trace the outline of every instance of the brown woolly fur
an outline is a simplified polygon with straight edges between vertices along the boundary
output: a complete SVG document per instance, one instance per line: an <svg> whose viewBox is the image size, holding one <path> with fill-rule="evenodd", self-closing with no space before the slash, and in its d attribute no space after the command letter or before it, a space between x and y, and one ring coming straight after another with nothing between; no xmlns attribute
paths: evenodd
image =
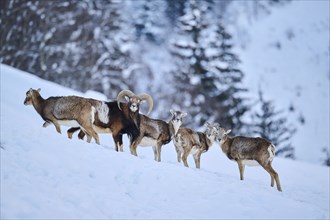
<svg viewBox="0 0 330 220"><path fill-rule="evenodd" d="M40 94L40 89L37 90L31 89L26 92L26 97L24 103L26 105L32 105L39 114L45 121L42 127L46 127L50 124L54 124L55 127L58 133L61 133L60 125L76 124L85 131L88 137L88 142L90 142L92 137L94 138L97 144L99 144L99 139L98 135L94 130L92 125L94 120L94 115L102 105L102 102L96 100L90 99L86 99L81 97L73 96L50 97L47 99L43 99Z"/></svg>
<svg viewBox="0 0 330 220"><path fill-rule="evenodd" d="M153 101L150 95L146 94L141 94L137 96L132 92L128 90L122 90L118 95L116 101L109 102L105 102L105 104L109 110L107 116L107 123L104 123L100 118L98 114L95 115L95 120L93 126L97 133L111 133L115 144L115 150L118 151L118 150L123 151L123 143L122 138L123 134L127 134L132 144L140 134L137 124L138 126L140 116L139 109L140 109L140 105L143 101L147 101L149 104L149 113L152 109L153 105ZM73 133L80 129L74 128L68 129L68 134L69 138L72 137ZM84 132L81 130L78 136L80 139L84 139ZM120 102L124 96L128 102L126 103Z"/></svg>
<svg viewBox="0 0 330 220"><path fill-rule="evenodd" d="M255 162L260 165L270 174L271 178L271 186L274 187L274 181L275 179L278 191L282 191L282 190L278 174L272 167L272 162L275 155L275 146L269 141L265 139L258 137L257 138L240 136L233 137L229 137L228 134L231 130L226 131L222 128L221 128L217 139L221 139L220 144L222 151L226 154L229 159L237 162L239 168L240 174L240 179L244 181L244 175L245 165L249 165Z"/></svg>
<svg viewBox="0 0 330 220"><path fill-rule="evenodd" d="M177 152L177 157L179 164L181 161L181 157L185 166L188 167L187 158L189 154L193 155L195 162L196 168L200 168L200 160L201 154L207 151L212 145L218 132L219 125L216 122L214 125L207 123L207 128L204 133L200 132L196 132L191 129L187 128L180 128L174 140L174 144Z"/></svg>
<svg viewBox="0 0 330 220"><path fill-rule="evenodd" d="M182 120L187 114L183 112L171 110L172 117L169 123L164 121L150 118L144 115L140 115L140 117L137 124L140 131L140 134L135 141L131 142L132 143L130 147L132 155L138 156L136 151L137 146L152 146L154 151L154 159L159 162L161 159L161 147L166 144L170 142L178 130L182 123Z"/></svg>
<svg viewBox="0 0 330 220"><path fill-rule="evenodd" d="M95 119L93 126L98 133L107 133L112 134L115 146L115 151L123 151L123 143L122 138L123 134L127 134L130 139L135 140L139 134L139 130L138 130L134 121L135 116L139 112L133 112L135 113L129 111L129 104L125 103L120 103L121 108L122 110L119 109L116 101L111 102L105 102L105 103L109 109L108 116L107 114L108 119L107 123L102 122L96 114ZM78 134L79 139L83 139L85 134L78 128L71 128L67 131L69 138L72 137L73 133L80 130L79 135Z"/></svg>

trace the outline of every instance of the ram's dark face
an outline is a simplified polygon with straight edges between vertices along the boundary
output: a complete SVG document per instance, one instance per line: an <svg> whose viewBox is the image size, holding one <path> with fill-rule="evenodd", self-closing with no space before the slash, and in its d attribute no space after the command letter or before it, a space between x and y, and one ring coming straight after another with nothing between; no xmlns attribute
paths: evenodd
<svg viewBox="0 0 330 220"><path fill-rule="evenodd" d="M151 111L153 107L153 101L151 96L145 93L139 94L140 95L135 95L132 91L128 90L123 90L118 94L117 99L117 104L119 109L122 110L120 104L121 99L125 97L126 101L128 102L128 106L131 112L139 112L140 106L140 104L144 102L148 102L149 104L149 108L147 114L147 115L150 114Z"/></svg>
<svg viewBox="0 0 330 220"><path fill-rule="evenodd" d="M134 97L130 97L128 101L130 110L133 112L139 112L140 105L142 101L138 96L132 96Z"/></svg>

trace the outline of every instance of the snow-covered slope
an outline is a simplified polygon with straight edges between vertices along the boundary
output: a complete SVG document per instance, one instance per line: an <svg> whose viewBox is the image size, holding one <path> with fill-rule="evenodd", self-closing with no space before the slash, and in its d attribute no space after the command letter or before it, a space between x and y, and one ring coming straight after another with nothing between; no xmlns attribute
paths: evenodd
<svg viewBox="0 0 330 220"><path fill-rule="evenodd" d="M262 90L267 100L273 100L277 110L284 110L290 123L297 127L297 132L292 139L297 159L320 163L321 159L325 159L321 149L326 148L330 150L329 145L330 141L329 136L330 131L329 124L329 113L330 57L329 53L330 25L329 11L330 1L291 1L280 6L272 8L269 15L260 16L254 21L247 19L245 12L247 4L242 4L236 1L229 10L237 20L230 26L235 37L236 43L241 46L237 51L242 61L242 69L246 76L244 81L251 92L251 97L257 98L258 87ZM291 105L294 110L288 111ZM250 1L251 6L255 3Z"/></svg>
<svg viewBox="0 0 330 220"><path fill-rule="evenodd" d="M253 218L272 219L329 219L329 168L327 167L278 158L274 159L274 168L278 171L283 189L282 194L270 186L270 176L259 167L246 167L245 181L240 181L237 165L226 158L216 144L202 157L200 170L195 169L192 158L189 158L190 169L176 162L176 155L172 143L163 147L161 163L153 161L152 148L138 148L139 157L130 156L125 135L124 153L114 152L111 135L100 135L101 146L94 143L89 144L76 138L70 140L66 137L64 126L62 135L58 134L53 126L42 128L43 121L31 106L23 106L25 92L30 88L41 88L41 94L45 97L59 95L84 95L7 66L1 64L1 149L1 219L128 219L138 218L167 219L172 218L183 219L249 219Z"/></svg>

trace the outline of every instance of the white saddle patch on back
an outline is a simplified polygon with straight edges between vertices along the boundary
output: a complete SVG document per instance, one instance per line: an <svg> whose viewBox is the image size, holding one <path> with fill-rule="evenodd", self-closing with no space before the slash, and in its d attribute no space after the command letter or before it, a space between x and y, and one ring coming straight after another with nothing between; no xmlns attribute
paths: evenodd
<svg viewBox="0 0 330 220"><path fill-rule="evenodd" d="M140 141L142 142L138 145L141 146L156 146L157 144L157 140L147 137L145 137Z"/></svg>
<svg viewBox="0 0 330 220"><path fill-rule="evenodd" d="M260 165L257 161L253 160L242 160L242 164L244 165L251 166L260 166Z"/></svg>
<svg viewBox="0 0 330 220"><path fill-rule="evenodd" d="M109 115L109 109L107 105L106 106L105 102L101 102L98 106L97 104L96 110L98 113L98 117L100 121L106 124L109 122L109 118L108 113Z"/></svg>

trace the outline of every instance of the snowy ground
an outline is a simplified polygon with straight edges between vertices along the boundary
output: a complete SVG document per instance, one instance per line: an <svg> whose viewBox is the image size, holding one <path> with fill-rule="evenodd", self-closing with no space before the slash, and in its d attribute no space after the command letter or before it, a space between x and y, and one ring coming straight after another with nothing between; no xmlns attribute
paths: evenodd
<svg viewBox="0 0 330 220"><path fill-rule="evenodd" d="M282 194L270 186L270 176L259 167L246 167L245 181L240 181L237 165L225 158L216 143L202 158L200 170L195 169L192 157L188 161L190 169L176 162L176 155L172 143L163 147L161 163L153 161L152 148L138 148L139 157L130 156L126 136L123 154L114 151L111 135L100 135L101 147L93 143L89 144L76 138L69 140L64 131L62 135L57 134L54 127L42 128L43 121L31 106L23 106L25 92L30 88L41 88L41 93L44 97L60 95L84 95L1 64L1 149L1 219L131 219L135 218L170 219L317 219L329 219L329 168L322 166L279 158L275 158L273 165L279 174L283 190ZM90 92L87 96L96 95Z"/></svg>
<svg viewBox="0 0 330 220"><path fill-rule="evenodd" d="M330 150L329 145L330 141L329 137L330 129L329 123L330 101L329 93L330 83L330 57L329 53L330 43L330 20L329 15L330 1L292 1L280 7L274 7L269 15L260 16L255 20L249 20L244 13L244 6L239 0L232 5L232 17L237 19L231 28L237 44L241 44L237 52L242 62L241 68L245 74L244 84L249 90L252 99L257 99L259 86L263 92L265 100L273 100L277 110L284 110L289 121L298 129L292 140L297 159L317 163L325 159L322 149L326 148ZM301 116L305 119L304 125L299 122ZM288 111L291 104L294 109L292 113Z"/></svg>

